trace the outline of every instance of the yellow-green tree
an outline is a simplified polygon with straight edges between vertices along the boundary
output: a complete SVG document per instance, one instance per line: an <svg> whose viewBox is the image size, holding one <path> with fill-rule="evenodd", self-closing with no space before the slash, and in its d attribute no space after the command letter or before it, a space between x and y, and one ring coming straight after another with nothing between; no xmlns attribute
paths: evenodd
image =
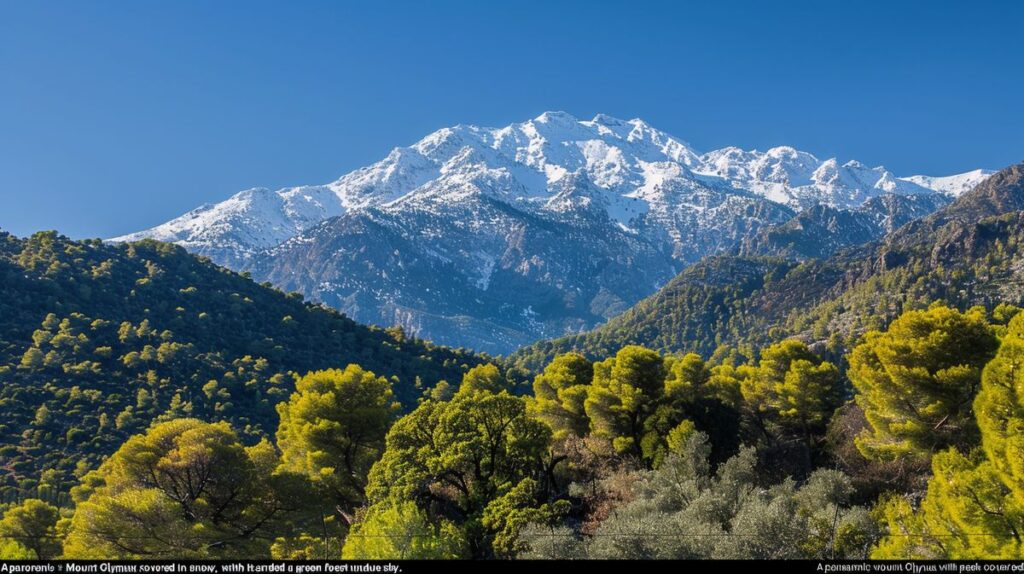
<svg viewBox="0 0 1024 574"><path fill-rule="evenodd" d="M744 401L760 418L764 424L777 425L785 430L809 438L814 430L821 428L841 402L841 380L837 369L833 364L823 361L801 341L790 339L775 344L763 350L756 370L740 381L740 388Z"/></svg>
<svg viewBox="0 0 1024 574"><path fill-rule="evenodd" d="M367 495L373 512L369 513L353 527L353 531L366 532L365 528L384 528L387 521L418 521L417 516L426 516L433 528L442 533L449 523L455 525L465 543L463 557L486 558L496 556L495 540L507 531L508 523L484 519L493 515L492 503L509 507L508 492L517 492L516 501L527 507L543 507L548 492L538 480L550 476L552 463L549 459L551 429L526 414L526 400L503 391L495 394L487 385L463 384L449 401L427 400L411 413L398 420L388 433L384 454L370 471ZM412 500L424 514L418 515L403 511L401 505ZM361 542L348 551L366 546ZM369 526L376 520L381 526Z"/></svg>
<svg viewBox="0 0 1024 574"><path fill-rule="evenodd" d="M739 401L739 380L729 380L723 374L732 368L724 365L711 366L695 353L690 353L681 357L667 356L664 360L666 376L663 392L656 400L653 412L644 418L644 430L641 440L640 449L644 460L653 468L658 468L668 454L674 450L673 444L696 428L700 428L709 435L717 455L732 452L737 444L739 433L739 413L736 407Z"/></svg>
<svg viewBox="0 0 1024 574"><path fill-rule="evenodd" d="M699 354L688 353L680 359L672 360L668 366L665 384L665 393L670 400L691 403L696 401L704 395L712 374L711 369Z"/></svg>
<svg viewBox="0 0 1024 574"><path fill-rule="evenodd" d="M863 410L871 428L855 440L865 457L888 461L905 455L927 460L933 453L950 446L970 449L977 441L977 427L971 412L971 404L979 388L982 369L995 352L998 342L987 322L984 310L976 308L963 313L947 307L935 306L925 311L910 311L895 320L885 332L870 332L850 354L848 375L857 391L856 401Z"/></svg>
<svg viewBox="0 0 1024 574"><path fill-rule="evenodd" d="M18 542L13 539L8 539L0 538L0 559L5 560L28 560L37 559L35 553Z"/></svg>
<svg viewBox="0 0 1024 574"><path fill-rule="evenodd" d="M274 471L280 461L275 448L266 441L245 448L227 423L206 423L193 419L179 419L152 426L145 434L132 437L96 470L88 474L72 493L77 503L64 548L65 557L74 558L215 558L269 556L269 543L292 513L304 505L307 488L301 476Z"/></svg>
<svg viewBox="0 0 1024 574"><path fill-rule="evenodd" d="M1024 490L1022 483L1024 460L1021 438L1024 431L1024 375L1021 371L1024 358L1024 316L1017 316L1010 322L996 356L985 366L973 408L981 438L982 448L975 448L966 456L953 448L935 455L932 460L933 475L929 482L927 493L918 508L905 498L893 497L880 506L879 513L890 534L876 548L872 556L879 558L950 558L954 559L983 558L1023 558L1024 553Z"/></svg>
<svg viewBox="0 0 1024 574"><path fill-rule="evenodd" d="M543 503L538 505L537 494L541 489L537 481L531 478L525 478L501 496L490 502L484 510L481 523L488 531L494 533L491 545L495 556L501 559L512 559L528 547L520 540L521 531L530 524L549 524L564 516L569 511L571 504L566 500L557 500L551 503Z"/></svg>
<svg viewBox="0 0 1024 574"><path fill-rule="evenodd" d="M459 390L463 392L468 392L480 390L485 390L492 393L499 393L503 391L511 391L511 385L508 380L494 364L486 363L475 367L466 372L462 380Z"/></svg>
<svg viewBox="0 0 1024 574"><path fill-rule="evenodd" d="M735 408L740 407L743 401L742 390L743 382L753 377L756 373L756 367L744 364L737 365L727 362L711 366L707 389L708 395L714 397L722 403Z"/></svg>
<svg viewBox="0 0 1024 574"><path fill-rule="evenodd" d="M367 474L384 449L384 438L399 410L388 381L356 365L350 365L343 370L333 369L309 373L297 381L295 391L288 401L277 405L280 420L276 439L282 452L283 469L306 475L333 505L349 512L363 501Z"/></svg>
<svg viewBox="0 0 1024 574"><path fill-rule="evenodd" d="M43 560L54 558L61 553L61 541L56 528L60 516L57 508L43 501L36 499L28 499L20 504L9 508L0 520L0 542L7 541L23 548L32 554L31 558ZM17 549L13 544L8 553L16 554L8 558L17 558Z"/></svg>
<svg viewBox="0 0 1024 574"><path fill-rule="evenodd" d="M593 378L593 364L578 353L567 353L556 356L540 375L535 378L533 384L534 396L528 403L529 413L545 423L553 430L555 440L570 436L584 436L589 431L589 423L584 406L589 386Z"/></svg>
<svg viewBox="0 0 1024 574"><path fill-rule="evenodd" d="M1015 496L1019 504L1024 505L1024 315L1017 315L1012 319L995 358L984 369L981 389L974 403L974 411L981 433L983 448L999 477Z"/></svg>
<svg viewBox="0 0 1024 574"><path fill-rule="evenodd" d="M966 457L953 448L935 455L932 459L933 476L930 480L926 495L917 508L905 497L896 495L883 502L876 511L889 533L873 550L872 557L878 559L991 559L1024 557L1024 546L1020 540L1024 531L1024 508L1001 480L994 464L978 449Z"/></svg>
<svg viewBox="0 0 1024 574"><path fill-rule="evenodd" d="M456 559L464 556L466 543L459 529L450 521L440 518L437 524L432 523L427 515L412 501L384 502L372 506L364 512L348 534L342 553L342 558L347 560Z"/></svg>
<svg viewBox="0 0 1024 574"><path fill-rule="evenodd" d="M592 434L610 440L617 452L643 456L642 447L647 418L655 412L664 394L666 376L663 358L657 352L638 346L625 346L615 356L594 364L594 375L585 404L585 411L590 421Z"/></svg>

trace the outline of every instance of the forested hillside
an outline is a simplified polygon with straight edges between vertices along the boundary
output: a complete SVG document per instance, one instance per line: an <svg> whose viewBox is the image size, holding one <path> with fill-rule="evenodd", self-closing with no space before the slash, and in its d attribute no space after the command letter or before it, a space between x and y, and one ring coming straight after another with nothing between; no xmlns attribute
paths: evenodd
<svg viewBox="0 0 1024 574"><path fill-rule="evenodd" d="M830 344L834 351L846 347L867 328L881 327L904 310L922 308L937 300L963 308L976 304L1021 303L1024 298L1024 214L1024 163L1002 170L937 213L909 223L883 239L821 259L797 263L780 259L723 256L708 258L688 268L657 293L594 331L529 346L512 355L513 362L532 369L540 368L556 354L576 349L591 357L603 357L628 344L640 344L664 351L710 353L723 344L753 350L785 336L795 336L812 343Z"/></svg>
<svg viewBox="0 0 1024 574"><path fill-rule="evenodd" d="M796 339L780 340L748 360L739 354L668 356L630 345L595 363L575 353L559 355L533 381L533 396L519 396L506 375L490 363L469 369L456 389L440 384L403 417L389 381L356 365L306 374L277 409L280 420L273 435L249 447L235 425L176 413L131 436L97 468L82 473L63 508L32 497L0 507L0 558L273 558L283 559L570 558L678 559L683 558L1024 558L1019 434L1024 422L1024 377L1017 368L1024 345L1024 317L1016 307L957 309L932 304L927 310L906 312L881 331L871 331L846 357L846 374Z"/></svg>
<svg viewBox="0 0 1024 574"><path fill-rule="evenodd" d="M97 465L130 435L145 429L151 422L185 416L230 421L248 444L273 432L278 420L273 408L294 390L294 374L357 363L391 380L396 398L410 409L423 392L442 380L457 382L468 368L481 363L485 358L405 337L400 331L365 327L332 310L307 303L191 255L176 246L149 241L114 246L97 241L72 241L50 231L22 239L0 233L0 468L0 494L6 498L38 491L54 497L67 490L68 480Z"/></svg>
<svg viewBox="0 0 1024 574"><path fill-rule="evenodd" d="M1019 240L1024 234L1024 165L1004 170L941 212L910 224L880 242L823 260L797 263L777 258L713 257L684 272L666 290L610 325L605 338L579 337L590 357L549 345L517 358L539 364L526 397L518 371L389 332L365 327L156 242L115 247L42 233L25 240L4 236L2 393L5 501L0 502L0 558L425 558L846 558L1023 558L1024 375L1018 368L1024 349ZM625 343L639 338L658 349Z"/></svg>

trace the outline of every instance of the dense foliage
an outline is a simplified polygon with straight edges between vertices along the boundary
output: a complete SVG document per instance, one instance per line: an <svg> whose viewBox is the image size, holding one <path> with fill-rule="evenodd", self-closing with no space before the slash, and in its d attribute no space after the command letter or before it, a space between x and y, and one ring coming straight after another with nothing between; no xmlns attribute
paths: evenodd
<svg viewBox="0 0 1024 574"><path fill-rule="evenodd" d="M443 380L458 381L464 371L484 358L404 337L400 331L364 327L324 307L314 306L185 253L181 248L149 241L126 245L109 245L96 241L72 241L53 233L38 233L24 240L0 233L0 468L0 500L12 501L26 494L65 504L70 479L94 468L129 437L144 430L151 422L182 417L229 421L247 445L272 435L278 421L274 406L289 397L298 374L357 363L391 380L395 397L410 409L424 390Z"/></svg>
<svg viewBox="0 0 1024 574"><path fill-rule="evenodd" d="M468 374L452 398L427 400L391 428L384 455L369 474L368 505L351 530L343 554L348 558L422 557L642 557L862 556L877 538L878 529L865 509L851 506L852 481L838 472L814 472L810 461L825 455L820 437L830 414L838 403L838 371L798 342L789 340L767 349L759 361L734 366L730 356L710 364L697 355L667 357L641 347L625 347L603 362L591 363L575 353L557 357L534 381L535 397L512 396L492 367L478 367ZM795 479L776 479L770 454L786 441L802 447ZM785 527L801 540L796 547L781 549L771 533ZM762 525L759 515L767 509L779 514ZM764 527L763 539L756 542L747 530ZM757 399L747 400L744 387L758 388ZM795 398L801 392L821 396Z"/></svg>
<svg viewBox="0 0 1024 574"><path fill-rule="evenodd" d="M325 502L351 512L362 502L368 473L373 463L379 459L383 450L385 436L399 410L398 402L394 402L390 383L385 379L352 364L344 370L332 370L310 373L300 379L289 401L278 404L280 419L276 437L283 454L284 468L306 475L317 488Z"/></svg>
<svg viewBox="0 0 1024 574"><path fill-rule="evenodd" d="M471 383L476 374L472 370L457 393L448 401L429 400L394 425L387 437L387 448L370 473L367 495L371 506L356 531L358 536L409 501L415 502L439 530L453 530L464 543L466 556L481 558L513 554L515 536L524 516L544 515L558 510L544 504L551 487L546 480L553 462L550 458L551 431L547 426L527 415L525 399L509 394L507 390ZM370 544L355 535L346 546L346 554L380 557ZM404 513L404 520L419 520L418 512Z"/></svg>
<svg viewBox="0 0 1024 574"><path fill-rule="evenodd" d="M1024 315L1012 320L995 359L986 366L981 379L981 389L974 400L974 411L981 436L982 447L963 452L954 447L935 455L932 460L932 476L923 500L916 509L905 497L893 496L883 504L881 510L890 535L876 549L874 556L880 558L906 557L925 558L1024 558L1024 487L1024 376L1019 369L1024 351Z"/></svg>
<svg viewBox="0 0 1024 574"><path fill-rule="evenodd" d="M520 396L508 374L488 363L468 370L458 385L441 385L421 397L415 409L401 417L389 380L355 365L301 376L289 398L278 404L280 420L273 437L247 447L230 423L173 417L131 437L95 470L84 473L70 493L72 504L61 509L34 498L9 506L0 520L0 557L234 558L238 557L387 559L392 558L923 558L1022 557L1021 434L1024 423L1024 377L1017 368L1024 346L1024 317L1005 305L993 312L936 307L902 315L885 330L867 334L849 357L855 385L800 341L787 339L767 347L754 360L737 353L666 355L632 345L597 363L574 353L558 357L533 380L535 396ZM902 468L917 479L891 480L889 465L939 450L927 464ZM851 412L864 418L856 433L836 429L850 429ZM920 430L940 416L930 441ZM972 427L964 404L975 403ZM943 433L942 424L956 425L958 433ZM855 396L843 406L845 391Z"/></svg>
<svg viewBox="0 0 1024 574"><path fill-rule="evenodd" d="M966 449L977 443L977 431L970 405L979 388L982 369L995 352L998 342L983 309L975 308L963 313L943 306L923 311L910 311L894 321L885 332L870 332L850 356L849 376L858 393L857 400L873 429L872 433L858 437L857 444L866 457L881 459L908 457L928 458L934 452L953 445Z"/></svg>
<svg viewBox="0 0 1024 574"><path fill-rule="evenodd" d="M867 509L848 504L852 489L848 478L836 471L817 470L801 485L792 480L766 486L759 478L755 450L746 448L714 470L709 463L707 437L694 431L677 452L670 455L659 469L633 473L632 500L621 507L587 536L568 526L533 525L523 532L524 558L686 559L711 558L757 559L804 558L846 558L863 556L877 538L879 530Z"/></svg>
<svg viewBox="0 0 1024 574"><path fill-rule="evenodd" d="M278 471L279 455L267 440L246 449L226 422L204 423L195 419L177 419L151 427L145 434L132 437L96 471L89 472L72 492L76 507L64 545L64 555L73 558L238 558L269 554L268 534L287 528L283 522L308 505L307 487L299 474Z"/></svg>
<svg viewBox="0 0 1024 574"><path fill-rule="evenodd" d="M0 520L0 558L19 559L50 559L58 557L61 553L61 542L56 528L61 516L57 508L43 501L36 499L28 499L9 508Z"/></svg>

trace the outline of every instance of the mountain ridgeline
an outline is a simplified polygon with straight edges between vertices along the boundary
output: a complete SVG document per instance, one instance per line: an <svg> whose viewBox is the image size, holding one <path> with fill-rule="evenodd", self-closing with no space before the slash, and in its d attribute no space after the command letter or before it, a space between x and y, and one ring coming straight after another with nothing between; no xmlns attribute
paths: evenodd
<svg viewBox="0 0 1024 574"><path fill-rule="evenodd" d="M763 222L774 205L790 214L773 225L711 229L703 240L732 237L667 281L657 292L591 332L532 345L505 359L433 345L396 328L366 327L322 303L310 303L165 242L73 241L48 231L23 239L0 234L0 559L270 558L274 559L519 558L840 558L1021 558L1022 532L1024 395L1019 366L1024 353L1024 163L1001 170L953 201L937 193L900 193L881 175L879 193L840 208L825 201L796 210L757 195L788 193L795 202L808 198L801 186L742 191L746 213ZM611 228L578 211L591 204L576 197L556 220L473 191L452 202L446 186L446 212L405 205L417 224L402 228L384 206L366 206L326 219L245 263L280 283L359 294L330 304L354 309L399 300L393 314L422 306L440 329L463 317L462 334L519 336L508 325L520 319L542 323L560 312L539 304L524 311L508 301L549 300L569 283L595 318L626 304L601 286L635 294L662 281L652 262L675 266L685 260L654 248L640 218ZM517 256L494 262L474 286L459 283L468 247L485 254L514 246ZM408 282L418 289L386 294L380 285ZM263 270L259 261L278 252L292 253ZM487 226L512 229L499 241ZM818 200L837 197L816 186Z"/></svg>
<svg viewBox="0 0 1024 574"><path fill-rule="evenodd" d="M856 209L839 209L822 204L810 207L786 222L766 228L749 238L735 250L739 254L750 256L776 256L797 260L827 257L845 248L861 245L882 237L912 220L925 216L948 204L952 200L944 195L931 194L905 195L888 194L872 198Z"/></svg>
<svg viewBox="0 0 1024 574"><path fill-rule="evenodd" d="M177 244L227 266L338 309L358 321L382 326L401 325L408 333L444 344L503 354L540 339L586 331L618 315L658 289L686 267L710 255L741 251L803 258L829 255L835 250L875 239L911 218L927 214L990 174L982 170L941 178L922 176L898 177L884 168L820 158L787 146L752 152L732 147L704 153L641 120L622 120L603 115L583 121L561 112L552 112L498 129L460 125L436 131L409 147L396 148L384 159L325 185L246 190L220 203L203 206L162 225L117 240L152 238Z"/></svg>
<svg viewBox="0 0 1024 574"><path fill-rule="evenodd" d="M177 246L150 241L111 245L97 240L73 241L52 232L41 232L23 240L0 232L0 410L0 494L4 499L35 490L63 492L69 477L94 467L126 439L156 421L188 416L229 421L249 443L272 433L277 424L276 404L287 399L295 387L294 374L357 363L391 380L396 399L411 408L423 392L442 380L458 382L466 369L484 362L484 357L434 346L395 331L363 326L333 310L304 302L298 294L285 294L192 255Z"/></svg>
<svg viewBox="0 0 1024 574"><path fill-rule="evenodd" d="M927 307L933 300L964 308L974 305L1021 304L1024 298L1024 163L1001 170L949 205L928 216L911 221L883 238L824 257L800 262L786 257L735 255L710 257L688 268L653 295L594 331L530 345L511 356L513 362L527 368L540 368L557 354L573 350L601 358L628 344L637 344L667 352L695 351L706 355L723 346L743 347L751 356L755 350L787 336L838 351L846 348L867 329L881 328L902 311ZM790 241L775 240L779 252L791 255Z"/></svg>

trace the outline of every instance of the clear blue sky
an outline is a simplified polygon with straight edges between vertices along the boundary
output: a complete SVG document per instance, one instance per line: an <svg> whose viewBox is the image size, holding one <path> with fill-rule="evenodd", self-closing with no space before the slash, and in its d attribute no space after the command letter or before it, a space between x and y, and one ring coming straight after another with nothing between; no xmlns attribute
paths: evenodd
<svg viewBox="0 0 1024 574"><path fill-rule="evenodd" d="M733 2L467 1L397 2L7 1L0 2L0 227L20 234L54 228L74 237L106 237L155 225L205 202L220 200L241 189L327 182L439 127L459 123L502 125L557 108L585 118L599 112L627 118L640 117L705 151L730 144L754 149L787 143L816 154L885 165L899 174L948 174L978 167L997 168L1024 159L1024 44L1020 37L1023 2Z"/></svg>

